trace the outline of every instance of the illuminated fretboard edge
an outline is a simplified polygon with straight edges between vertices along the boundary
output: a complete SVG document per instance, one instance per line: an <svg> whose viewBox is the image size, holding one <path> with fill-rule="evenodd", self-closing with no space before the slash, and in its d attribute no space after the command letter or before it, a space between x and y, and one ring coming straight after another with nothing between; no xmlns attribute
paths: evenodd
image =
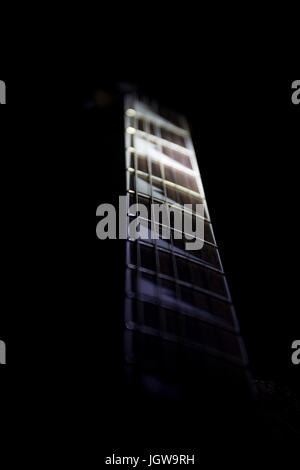
<svg viewBox="0 0 300 470"><path fill-rule="evenodd" d="M173 160L173 159L167 156L162 153L159 155L152 155L148 152L146 151L144 152L135 150L133 147L128 147L127 150L132 153L136 153L138 155L142 157L147 157L147 156L152 160L158 162L164 163L166 165L176 169L192 176L194 176L196 172L192 169L188 168L182 164Z"/></svg>
<svg viewBox="0 0 300 470"><path fill-rule="evenodd" d="M191 150L187 148L174 143L162 138L141 130L134 128L135 132L134 133L142 137L146 137L147 139L148 140L163 146L166 147L170 148L170 149L184 154L188 156L194 156L194 152Z"/></svg>
<svg viewBox="0 0 300 470"><path fill-rule="evenodd" d="M206 205L206 199L198 192L196 192L178 184L169 181L152 175L152 180L157 182L164 183L168 186L176 189L180 191L191 195L199 198L200 197L202 202L199 202L200 205L202 203ZM148 173L145 173L139 170L134 170L133 168L129 167L126 170L130 173L136 173L143 176L148 176ZM130 193L135 193L135 191L133 190L129 190ZM178 205L181 206L181 204Z"/></svg>
<svg viewBox="0 0 300 470"><path fill-rule="evenodd" d="M133 117L137 119L142 119L154 125L158 126L175 133L176 134L183 137L188 136L189 136L189 132L187 130L177 126L162 118L157 115L158 114L147 112L143 112L131 109L126 111L126 115L128 116L128 111L132 111L136 112L129 117Z"/></svg>

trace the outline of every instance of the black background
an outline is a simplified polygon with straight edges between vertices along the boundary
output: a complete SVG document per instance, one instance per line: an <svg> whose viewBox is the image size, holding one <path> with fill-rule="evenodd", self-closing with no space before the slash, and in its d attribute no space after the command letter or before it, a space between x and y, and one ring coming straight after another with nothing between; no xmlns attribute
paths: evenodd
<svg viewBox="0 0 300 470"><path fill-rule="evenodd" d="M123 130L122 111L122 102L118 98L121 83L135 87L142 93L173 109L186 115L191 126L193 139L216 237L248 352L254 379L271 381L299 395L299 370L291 362L291 345L299 333L298 316L295 312L297 301L297 278L294 274L298 256L296 245L298 224L295 218L297 203L297 158L299 109L291 103L291 85L293 80L253 75L246 78L242 75L232 73L221 77L205 76L179 71L162 73L118 74L106 77L96 71L83 77L81 85L83 104L92 98L98 90L106 91L116 98L110 108L99 106L89 112L85 110L82 114L86 127L86 153L91 158L89 163L93 172L93 184L88 190L96 208L101 202L111 202L117 205L117 197L124 192L124 163L118 163L120 171L115 171L124 143L119 137ZM95 297L91 310L104 328L105 334L100 338L97 330L93 331L94 337L92 352L93 358L99 358L105 383L97 388L108 408L107 412L99 407L110 444L117 441L116 424L120 429L125 450L133 443L130 439L141 432L149 443L158 432L157 425L162 426L163 419L137 418L142 408L134 401L136 408L124 411L131 401L120 398L123 394L118 358L123 354L120 349L121 339L115 332L122 330L122 317L116 314L122 310L123 290L117 291L116 286L122 285L124 259L122 242L111 241L101 242L95 238L95 264L92 276ZM251 441L252 430L241 439L247 442ZM181 443L194 442L190 436L185 440L181 432ZM151 404L149 414L155 415L155 404ZM156 437L158 441L166 443L167 438ZM130 430L131 438L125 433Z"/></svg>
<svg viewBox="0 0 300 470"><path fill-rule="evenodd" d="M116 322L107 317L121 301L114 288L116 268L122 278L122 243L117 241L94 241L94 211L99 203L114 201L123 183L121 172L118 179L107 178L115 166L114 160L105 156L118 156L122 166L121 142L118 136L123 124L121 119L116 119L114 111L100 110L96 120L84 109L84 103L99 88L115 93L119 82L135 83L146 95L188 116L215 233L255 377L288 383L297 391L299 371L291 363L291 342L299 337L298 320L298 160L300 107L291 103L291 81L269 73L248 73L236 64L214 72L194 55L192 63L187 57L176 67L170 67L171 59L166 50L160 62L144 57L142 62L132 60L125 68L123 54L111 57L108 63L96 55L77 62L72 71L55 73L44 67L29 75L22 68L16 73L0 76L7 84L7 105L1 109L3 184L2 208L5 222L4 235L5 274L3 282L5 307L2 311L0 337L7 342L7 366L1 368L9 393L27 383L26 396L40 384L43 391L52 391L57 399L66 392L59 384L73 383L77 392L83 388L87 394L90 386L95 419L100 419L103 407L113 407L118 393L108 397L118 378L117 354L108 349L108 338L119 344L112 332ZM96 396L100 388L108 391L98 403ZM117 99L113 110L122 109Z"/></svg>

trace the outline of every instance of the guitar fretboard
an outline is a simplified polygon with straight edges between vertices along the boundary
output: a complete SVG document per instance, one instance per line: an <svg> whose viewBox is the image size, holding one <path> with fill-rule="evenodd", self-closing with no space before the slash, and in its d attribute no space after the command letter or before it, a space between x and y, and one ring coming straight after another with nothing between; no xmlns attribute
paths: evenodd
<svg viewBox="0 0 300 470"><path fill-rule="evenodd" d="M197 161L188 125L184 118L161 110L156 104L150 104L133 96L128 96L125 101L126 184L128 211L128 226L135 218L130 212L130 206L141 204L147 208L148 217L140 213L140 226L141 238L136 240L128 238L126 252L126 298L125 302L126 342L126 357L129 362L147 362L147 343L151 342L152 363L162 360L163 345L172 343L174 348L187 348L200 355L218 358L224 362L240 369L246 368L248 361L244 343L239 332L239 326L227 283L213 230ZM175 214L183 215L188 210L194 227L200 217L204 229L200 243L202 248L198 250L186 250L186 242L191 239L191 234L182 227L181 234L175 222ZM153 223L151 208L155 204L165 204L167 218ZM202 205L203 209L201 216L196 210L197 204ZM167 238L163 236L166 231L170 234Z"/></svg>

